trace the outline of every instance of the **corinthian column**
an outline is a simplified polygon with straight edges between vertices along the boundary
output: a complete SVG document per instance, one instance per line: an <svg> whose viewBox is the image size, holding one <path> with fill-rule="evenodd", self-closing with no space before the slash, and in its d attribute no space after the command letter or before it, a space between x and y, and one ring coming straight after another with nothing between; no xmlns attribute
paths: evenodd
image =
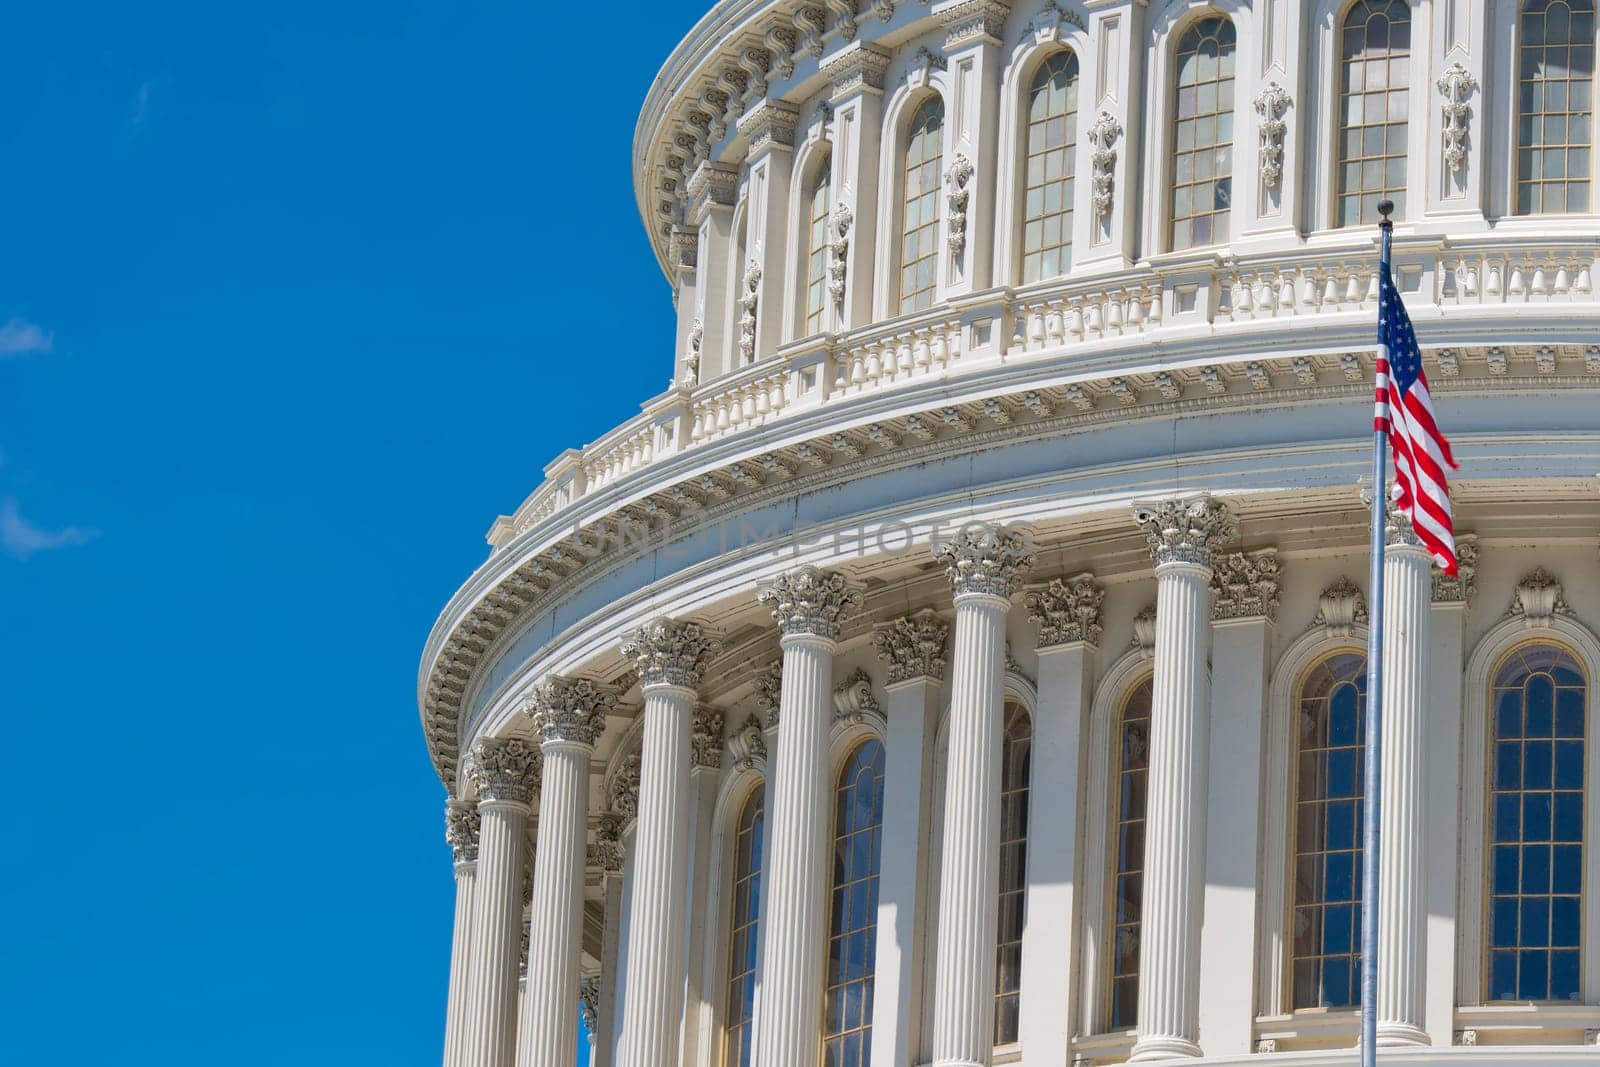
<svg viewBox="0 0 1600 1067"><path fill-rule="evenodd" d="M620 1067L666 1067L677 1062L684 987L683 965L686 898L686 854L683 845L689 826L688 794L691 721L702 663L716 645L696 623L659 618L636 631L621 650L634 661L642 683L644 727L637 813L626 979L627 995L618 1060Z"/></svg>
<svg viewBox="0 0 1600 1067"><path fill-rule="evenodd" d="M452 798L446 807L446 839L453 851L456 897L447 1006L446 1030L443 1061L444 1067L467 1067L462 1052L466 1007L474 888L478 859L480 816L476 807Z"/></svg>
<svg viewBox="0 0 1600 1067"><path fill-rule="evenodd" d="M780 697L781 743L777 746L776 771L768 788L769 872L763 881L766 894L761 926L763 978L757 1029L756 1059L760 1067L814 1067L819 1060L822 1001L822 951L828 908L828 851L825 838L830 827L828 741L833 708L831 697L832 662L840 623L847 610L860 604L861 596L840 574L806 566L779 576L758 592L780 626L783 655Z"/></svg>
<svg viewBox="0 0 1600 1067"><path fill-rule="evenodd" d="M540 738L543 763L530 920L530 950L517 1059L519 1067L567 1067L576 1062L577 1046L578 963L581 944L586 851L587 801L591 756L595 742L604 728L606 713L615 707L615 695L587 680L552 676L537 686L526 710Z"/></svg>
<svg viewBox="0 0 1600 1067"><path fill-rule="evenodd" d="M934 550L953 586L955 615L944 807L932 1049L934 1063L943 1067L975 1067L989 1063L994 1041L994 998L999 864L1001 748L1006 616L1013 596L1033 559L1031 544L1020 534L990 525L970 525Z"/></svg>
<svg viewBox="0 0 1600 1067"><path fill-rule="evenodd" d="M516 1003L520 941L522 854L533 794L539 787L538 751L520 738L479 740L469 758L468 777L478 792L480 821L478 870L474 885L465 1018L462 1034L462 1063L474 1067L510 1067L515 1057L517 1020Z"/></svg>
<svg viewBox="0 0 1600 1067"><path fill-rule="evenodd" d="M1431 558L1406 518L1389 509L1384 566L1383 692L1382 696L1378 940L1377 1043L1386 1046L1428 1044L1425 1023L1425 889L1423 881L1424 741L1430 662Z"/></svg>
<svg viewBox="0 0 1600 1067"><path fill-rule="evenodd" d="M1135 518L1149 540L1158 581L1145 849L1137 1039L1130 1058L1140 1060L1201 1055L1197 1044L1201 929L1205 876L1209 746L1209 659L1211 643L1211 560L1213 548L1237 533L1229 509L1208 495L1155 502L1135 509Z"/></svg>

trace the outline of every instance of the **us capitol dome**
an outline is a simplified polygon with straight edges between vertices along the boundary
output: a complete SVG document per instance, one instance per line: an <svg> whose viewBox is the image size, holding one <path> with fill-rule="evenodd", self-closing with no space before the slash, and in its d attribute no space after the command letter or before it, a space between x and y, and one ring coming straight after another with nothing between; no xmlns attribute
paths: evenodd
<svg viewBox="0 0 1600 1067"><path fill-rule="evenodd" d="M457 893L445 1056L446 1067L570 1067L586 1020L597 1067L1074 1067L1137 1061L1353 1065L1358 1031L1360 806L1368 608L1366 504L1377 293L1377 201L1395 201L1394 274L1419 336L1440 419L1462 464L1452 480L1460 576L1435 570L1403 518L1388 524L1378 1036L1390 1063L1595 1063L1600 1021L1600 727L1590 686L1600 670L1600 357L1594 145L1596 17L1593 0L868 0L722 0L673 51L644 101L633 150L638 208L676 305L676 336L654 338L671 385L622 426L553 460L523 504L489 529L490 554L445 607L427 640L417 683L421 723L447 802Z"/></svg>

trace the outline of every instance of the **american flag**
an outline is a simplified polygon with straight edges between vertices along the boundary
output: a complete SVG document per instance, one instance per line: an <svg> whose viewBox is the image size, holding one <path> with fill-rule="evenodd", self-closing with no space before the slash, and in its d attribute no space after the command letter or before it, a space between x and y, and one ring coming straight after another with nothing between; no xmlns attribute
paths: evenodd
<svg viewBox="0 0 1600 1067"><path fill-rule="evenodd" d="M1450 499L1445 470L1457 468L1448 442L1437 426L1415 332L1386 263L1380 271L1379 348L1376 370L1375 430L1387 433L1395 465L1394 501L1397 510L1408 518L1419 538L1447 575L1456 575L1457 569Z"/></svg>

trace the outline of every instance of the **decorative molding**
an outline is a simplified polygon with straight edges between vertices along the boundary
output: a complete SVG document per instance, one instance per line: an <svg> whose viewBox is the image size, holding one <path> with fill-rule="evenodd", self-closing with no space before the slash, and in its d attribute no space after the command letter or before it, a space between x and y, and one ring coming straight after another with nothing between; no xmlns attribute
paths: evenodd
<svg viewBox="0 0 1600 1067"><path fill-rule="evenodd" d="M945 676L947 643L951 625L929 608L910 616L899 618L879 626L872 635L879 659L888 662L888 685L926 678L941 682Z"/></svg>
<svg viewBox="0 0 1600 1067"><path fill-rule="evenodd" d="M984 595L1011 598L1031 567L1034 557L1032 541L1014 529L983 523L968 523L953 536L934 545L934 558L944 566L955 597L967 595Z"/></svg>
<svg viewBox="0 0 1600 1067"><path fill-rule="evenodd" d="M855 0L825 0L827 8L832 17L828 32L836 35L841 40L850 41L855 39L857 31Z"/></svg>
<svg viewBox="0 0 1600 1067"><path fill-rule="evenodd" d="M873 692L871 680L863 669L858 668L833 690L836 723L861 724L870 716L881 719L883 715L881 708Z"/></svg>
<svg viewBox="0 0 1600 1067"><path fill-rule="evenodd" d="M1038 645L1040 649L1077 642L1097 644L1103 635L1102 608L1106 593L1103 586L1096 581L1093 574L1085 572L1068 578L1057 577L1026 593L1025 602L1029 618L1040 626Z"/></svg>
<svg viewBox="0 0 1600 1067"><path fill-rule="evenodd" d="M523 710L545 743L567 743L592 747L604 729L606 715L615 710L617 698L615 693L587 679L551 675L536 686Z"/></svg>
<svg viewBox="0 0 1600 1067"><path fill-rule="evenodd" d="M842 305L846 291L846 280L848 265L847 257L850 241L850 232L854 219L853 213L847 204L840 202L830 216L828 246L830 257L828 268L828 294L835 307Z"/></svg>
<svg viewBox="0 0 1600 1067"><path fill-rule="evenodd" d="M589 1044L593 1047L598 1026L598 1012L600 993L600 983L597 976L581 976L579 986L579 1001L580 1015Z"/></svg>
<svg viewBox="0 0 1600 1067"><path fill-rule="evenodd" d="M1254 1052L1258 1054L1271 1054L1277 1052L1277 1043L1275 1039L1266 1038L1255 1041Z"/></svg>
<svg viewBox="0 0 1600 1067"><path fill-rule="evenodd" d="M738 120L738 131L747 140L747 155L753 157L771 148L789 148L793 146L800 113L797 109L770 99L764 99Z"/></svg>
<svg viewBox="0 0 1600 1067"><path fill-rule="evenodd" d="M906 65L904 80L907 86L913 88L925 88L931 83L933 71L947 71L948 64L945 58L932 52L924 46L919 48Z"/></svg>
<svg viewBox="0 0 1600 1067"><path fill-rule="evenodd" d="M691 723L691 769L719 769L722 765L724 713L714 707L698 706L693 713Z"/></svg>
<svg viewBox="0 0 1600 1067"><path fill-rule="evenodd" d="M1236 552L1218 554L1213 558L1212 593L1212 619L1216 621L1252 617L1275 619L1279 600L1280 568L1275 547L1248 553Z"/></svg>
<svg viewBox="0 0 1600 1067"><path fill-rule="evenodd" d="M1096 218L1109 212L1114 202L1115 167L1117 160L1116 141L1122 136L1123 126L1116 116L1104 110L1085 133L1092 147L1092 201Z"/></svg>
<svg viewBox="0 0 1600 1067"><path fill-rule="evenodd" d="M1454 173L1462 170L1466 162L1470 105L1465 101L1478 86L1476 78L1457 60L1451 64L1436 81L1436 88L1446 98L1441 108L1442 120L1443 158L1448 170Z"/></svg>
<svg viewBox="0 0 1600 1067"><path fill-rule="evenodd" d="M864 603L861 591L841 573L807 565L779 575L759 585L757 596L759 602L768 606L783 635L814 635L832 640L837 638L840 624L850 609L859 607Z"/></svg>
<svg viewBox="0 0 1600 1067"><path fill-rule="evenodd" d="M1436 568L1432 570L1431 600L1436 603L1460 602L1469 606L1476 592L1475 577L1478 549L1475 535L1466 533L1456 535L1456 554L1458 562L1458 574L1453 577Z"/></svg>
<svg viewBox="0 0 1600 1067"><path fill-rule="evenodd" d="M1477 1042L1477 1029L1463 1029L1454 1031L1453 1036L1453 1044L1460 1046L1476 1046Z"/></svg>
<svg viewBox="0 0 1600 1067"><path fill-rule="evenodd" d="M782 660L769 665L757 674L754 681L755 701L765 721L765 729L770 732L778 729L781 701Z"/></svg>
<svg viewBox="0 0 1600 1067"><path fill-rule="evenodd" d="M1040 44L1059 42L1063 37L1063 27L1069 25L1086 32L1086 26L1081 16L1074 11L1059 5L1052 0L1048 0L1022 30L1021 40L1025 42L1031 38Z"/></svg>
<svg viewBox="0 0 1600 1067"><path fill-rule="evenodd" d="M588 847L587 866L596 868L605 875L612 876L621 875L623 867L623 853L621 839L623 828L623 816L606 811L596 819L593 842Z"/></svg>
<svg viewBox="0 0 1600 1067"><path fill-rule="evenodd" d="M771 54L771 63L766 80L768 90L779 80L793 78L795 69L794 60L797 50L797 33L789 26L775 24L768 28L761 41Z"/></svg>
<svg viewBox="0 0 1600 1067"><path fill-rule="evenodd" d="M1005 20L1011 11L1010 4L991 0L958 0L952 3L935 4L933 15L946 27L945 47L947 52L977 41L999 43Z"/></svg>
<svg viewBox="0 0 1600 1067"><path fill-rule="evenodd" d="M521 738L481 738L474 746L468 758L466 772L481 801L503 801L527 805L531 803L539 788L540 755L537 748Z"/></svg>
<svg viewBox="0 0 1600 1067"><path fill-rule="evenodd" d="M738 303L741 308L739 346L743 364L753 363L755 356L757 312L762 271L760 263L753 258L748 261L742 280L741 293Z"/></svg>
<svg viewBox="0 0 1600 1067"><path fill-rule="evenodd" d="M481 816L477 806L451 798L447 803L445 812L446 826L445 839L452 849L455 864L475 862L478 856L479 837L481 826Z"/></svg>
<svg viewBox="0 0 1600 1067"><path fill-rule="evenodd" d="M1325 627L1331 635L1346 638L1350 637L1356 624L1365 624L1368 620L1368 611L1364 593L1347 577L1342 576L1325 588L1319 596L1319 607L1311 625Z"/></svg>
<svg viewBox="0 0 1600 1067"><path fill-rule="evenodd" d="M688 333L684 372L681 379L683 384L692 386L699 383L702 351L704 335L704 325L701 318L697 317L692 320Z"/></svg>
<svg viewBox="0 0 1600 1067"><path fill-rule="evenodd" d="M1253 105L1258 116L1259 172L1263 186L1268 189L1276 188L1281 182L1283 166L1284 141L1288 126L1283 116L1292 101L1289 93L1276 81L1268 80L1253 100Z"/></svg>
<svg viewBox="0 0 1600 1067"><path fill-rule="evenodd" d="M732 761L732 768L736 771L750 771L764 768L768 753L765 735L758 716L752 715L745 723L728 741L728 748Z"/></svg>
<svg viewBox="0 0 1600 1067"><path fill-rule="evenodd" d="M1573 612L1564 600L1560 581L1540 566L1523 578L1516 586L1511 603L1503 617L1510 618L1521 616L1526 627L1530 629L1550 626L1556 615L1571 616Z"/></svg>
<svg viewBox="0 0 1600 1067"><path fill-rule="evenodd" d="M1152 557L1157 567L1172 563L1184 563L1210 567L1213 550L1238 536L1237 524L1228 506L1210 495L1202 494L1155 501L1134 505L1134 520L1145 534Z"/></svg>
<svg viewBox="0 0 1600 1067"><path fill-rule="evenodd" d="M658 617L637 629L621 646L621 653L633 661L643 687L674 686L693 690L698 688L706 659L721 648L720 641L706 632L698 623Z"/></svg>
<svg viewBox="0 0 1600 1067"><path fill-rule="evenodd" d="M975 172L974 166L966 156L958 151L944 175L947 204L947 241L952 256L959 256L966 247L967 208L969 197L968 186Z"/></svg>
<svg viewBox="0 0 1600 1067"><path fill-rule="evenodd" d="M831 84L829 99L837 101L860 92L881 93L885 85L885 78L892 59L890 53L858 40L828 59L822 68L822 74Z"/></svg>
<svg viewBox="0 0 1600 1067"><path fill-rule="evenodd" d="M623 758L616 770L608 787L608 799L611 810L622 819L624 824L633 820L637 815L642 761L639 754L633 753Z"/></svg>
<svg viewBox="0 0 1600 1067"><path fill-rule="evenodd" d="M1145 658L1153 658L1156 640L1156 604L1152 602L1135 616L1132 622L1133 635L1130 643L1132 648L1139 652Z"/></svg>
<svg viewBox="0 0 1600 1067"><path fill-rule="evenodd" d="M826 31L826 14L823 8L809 4L803 4L793 12L792 19L799 36L795 47L795 55L805 54L813 58L821 58L824 46L823 37Z"/></svg>

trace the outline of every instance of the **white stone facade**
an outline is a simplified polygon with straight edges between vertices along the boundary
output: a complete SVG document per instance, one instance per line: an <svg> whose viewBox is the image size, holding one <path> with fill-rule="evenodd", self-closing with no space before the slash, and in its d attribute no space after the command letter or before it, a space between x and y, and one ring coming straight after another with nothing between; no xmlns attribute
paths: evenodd
<svg viewBox="0 0 1600 1067"><path fill-rule="evenodd" d="M634 140L639 207L679 309L670 387L621 428L555 459L526 503L490 529L491 555L442 611L424 650L417 695L430 754L446 790L457 893L446 1067L568 1067L581 1004L599 1067L960 1067L1157 1061L1354 1063L1349 828L1366 637L1367 525L1359 480L1369 467L1377 196L1400 200L1393 257L1443 422L1463 466L1452 481L1463 576L1444 579L1394 527L1385 587L1393 668L1386 691L1380 1039L1394 1064L1591 1062L1600 1048L1600 716L1589 688L1600 674L1600 216L1592 205L1594 4L1553 0L1086 0L723 0L673 53L647 99Z"/></svg>

